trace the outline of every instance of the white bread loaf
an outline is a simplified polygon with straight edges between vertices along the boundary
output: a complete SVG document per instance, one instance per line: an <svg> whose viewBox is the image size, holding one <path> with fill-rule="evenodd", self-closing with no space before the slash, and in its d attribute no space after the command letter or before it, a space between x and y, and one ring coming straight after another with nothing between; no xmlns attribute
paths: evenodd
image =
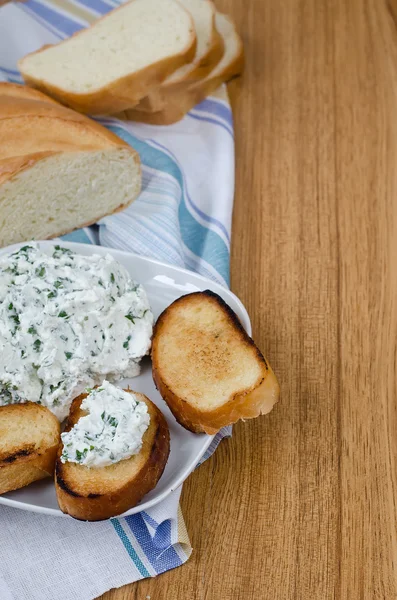
<svg viewBox="0 0 397 600"><path fill-rule="evenodd" d="M33 239L42 239L59 236L72 230L95 222L104 216L124 208L133 201L140 192L141 174L139 155L126 143L103 127L88 118L62 106L35 90L14 84L0 83L0 246Z"/></svg>
<svg viewBox="0 0 397 600"><path fill-rule="evenodd" d="M207 77L195 83L185 83L175 84L168 92L162 110L154 112L145 112L135 107L124 111L116 116L120 118L156 125L169 125L182 119L188 111L217 89L221 84L228 81L242 72L244 60L243 44L233 22L227 15L216 13L216 25L224 43L224 53L222 58Z"/></svg>
<svg viewBox="0 0 397 600"><path fill-rule="evenodd" d="M175 0L131 0L98 20L90 27L53 46L47 46L22 58L19 62L19 67L26 82L58 99L63 103L81 112L92 114L104 114L119 111L135 104L173 72L195 56L196 39L192 18L182 5Z"/></svg>

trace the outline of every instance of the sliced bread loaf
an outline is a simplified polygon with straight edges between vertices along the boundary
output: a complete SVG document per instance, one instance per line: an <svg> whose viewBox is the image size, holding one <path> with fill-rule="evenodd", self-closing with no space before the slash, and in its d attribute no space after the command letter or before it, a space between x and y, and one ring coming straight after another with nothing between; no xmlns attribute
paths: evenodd
<svg viewBox="0 0 397 600"><path fill-rule="evenodd" d="M96 521L116 516L135 506L156 485L164 470L170 452L170 438L167 422L159 409L145 395L131 391L138 400L146 403L150 417L150 423L142 439L142 447L139 453L126 459L104 467L92 468L73 462L61 462L63 447L60 443L56 465L55 484L58 502L62 511L80 520ZM73 401L65 432L69 431L86 412L81 410L80 406L87 394L83 394Z"/></svg>
<svg viewBox="0 0 397 600"><path fill-rule="evenodd" d="M160 316L155 326L152 345L153 378L158 389L179 423L192 432L214 434L225 426L235 422L268 413L278 399L279 389L276 377L265 359L243 328L234 312L219 296L209 291L184 295L170 305Z"/></svg>
<svg viewBox="0 0 397 600"><path fill-rule="evenodd" d="M167 99L168 95L173 93L174 86L178 84L197 81L206 77L219 61L222 57L224 51L223 46L223 39L216 28L215 19L215 6L211 0L180 0L184 7L189 11L193 18L197 39L196 53L194 59L189 63L181 67L171 75L157 88L139 102L135 109L147 112L155 112L163 109L167 104Z"/></svg>
<svg viewBox="0 0 397 600"><path fill-rule="evenodd" d="M54 473L55 461L60 439L60 425L56 417L46 408L34 403L29 402L24 404L13 404L0 407L0 494L23 487L35 481L50 476Z"/></svg>
<svg viewBox="0 0 397 600"><path fill-rule="evenodd" d="M140 191L141 176L139 155L127 144L115 135L88 118L62 106L34 89L0 82L0 246L32 239L42 239L59 236L72 230L95 222L104 216L124 208L134 200Z"/></svg>
<svg viewBox="0 0 397 600"><path fill-rule="evenodd" d="M19 61L19 67L26 82L48 93L65 104L81 112L93 114L104 114L121 110L135 104L168 76L181 66L192 60L195 54L196 39L192 17L180 3L174 0L132 0L102 17L90 27L53 46L47 46L26 56Z"/></svg>
<svg viewBox="0 0 397 600"><path fill-rule="evenodd" d="M227 15L216 13L216 26L222 37L224 45L224 55L207 77L195 83L181 83L173 85L163 97L163 108L156 112L144 112L136 107L124 111L116 116L120 118L156 125L169 125L182 119L187 112L218 88L223 83L228 81L242 72L244 63L243 43L236 30L234 23Z"/></svg>

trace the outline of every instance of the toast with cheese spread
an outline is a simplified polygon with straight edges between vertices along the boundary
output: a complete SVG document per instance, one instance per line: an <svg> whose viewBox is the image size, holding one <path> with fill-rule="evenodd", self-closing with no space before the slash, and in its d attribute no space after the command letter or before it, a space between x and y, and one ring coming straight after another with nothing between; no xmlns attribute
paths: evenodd
<svg viewBox="0 0 397 600"><path fill-rule="evenodd" d="M235 313L217 294L208 290L183 296L170 305L160 316L155 326L152 344L152 359L153 377L158 390L181 425L196 433L203 432L214 434L223 427L237 421L255 417L269 412L278 399L279 389L277 380L267 361L243 328Z"/></svg>
<svg viewBox="0 0 397 600"><path fill-rule="evenodd" d="M133 396L138 403L144 403L147 408L147 427L140 440L141 446L135 446L139 451L127 458L117 461L118 457L99 448L99 462L90 461L90 452L81 446L74 450L78 456L68 457L69 449L72 445L69 437L62 434L63 443L59 446L55 472L55 485L58 502L62 511L79 520L96 521L110 518L121 514L138 504L145 494L155 487L164 470L170 452L170 438L167 423L160 410L145 395L129 390L123 390ZM82 394L73 401L65 430L67 434L89 413L81 407L88 394ZM109 411L104 410L100 416L108 424L117 427L117 417ZM94 447L99 444L98 437L93 433L90 437L89 446L94 452ZM114 462L100 467L101 461L106 464L106 458ZM126 446L123 442L121 449Z"/></svg>
<svg viewBox="0 0 397 600"><path fill-rule="evenodd" d="M53 475L54 471L56 456L60 439L60 425L56 417L46 408L31 402L21 404L11 404L0 407L0 494L23 487L33 482Z"/></svg>

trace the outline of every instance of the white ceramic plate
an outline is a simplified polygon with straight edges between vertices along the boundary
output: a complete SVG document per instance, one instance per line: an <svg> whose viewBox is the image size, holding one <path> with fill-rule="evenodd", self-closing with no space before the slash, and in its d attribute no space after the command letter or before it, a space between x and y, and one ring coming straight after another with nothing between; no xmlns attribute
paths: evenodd
<svg viewBox="0 0 397 600"><path fill-rule="evenodd" d="M165 308L177 298L188 293L209 289L221 296L237 314L246 330L251 336L251 325L247 312L241 302L233 293L212 281L187 270L162 263L158 261L129 253L94 245L62 242L47 241L39 243L41 250L51 252L56 242L82 255L98 254L103 255L109 253L125 267L134 279L143 285L148 295L150 303L156 319ZM170 430L171 444L170 455L164 472L155 489L146 495L140 504L126 512L124 516L145 510L161 501L181 484L193 470L211 443L213 436L191 433L178 424L156 389L152 380L150 359L143 360L141 374L137 377L119 382L124 388L129 384L131 389L144 393L158 406L165 416ZM65 516L58 507L53 481L49 478L0 496L0 503L16 508L58 516ZM2 249L0 255L13 252L27 242Z"/></svg>

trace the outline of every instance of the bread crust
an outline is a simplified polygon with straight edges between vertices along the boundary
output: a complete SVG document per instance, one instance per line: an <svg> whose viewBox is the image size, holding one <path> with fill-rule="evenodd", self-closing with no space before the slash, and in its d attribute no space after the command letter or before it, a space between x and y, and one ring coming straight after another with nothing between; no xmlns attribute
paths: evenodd
<svg viewBox="0 0 397 600"><path fill-rule="evenodd" d="M46 408L34 403L28 402L23 404L17 404L0 407L0 418L5 412L12 417L12 413L22 413L28 418L32 420L32 425L34 425L34 419L36 414L41 411L46 411L49 422L52 424L55 444L37 449L34 442L22 445L16 450L0 453L0 494L26 486L33 482L53 475L55 467L55 463L60 437L60 424L54 415Z"/></svg>
<svg viewBox="0 0 397 600"><path fill-rule="evenodd" d="M278 400L279 388L277 380L271 368L254 342L247 334L233 310L225 303L221 297L209 290L202 292L197 292L183 296L170 305L160 316L155 325L152 343L152 372L154 381L159 392L180 424L187 429L196 433L206 433L212 435L216 433L223 427L244 419L253 418L269 412ZM236 332L242 342L248 346L254 347L257 358L262 364L262 374L255 384L248 388L238 391L224 404L212 410L202 411L188 402L188 398L179 397L171 388L163 376L158 354L158 342L164 331L169 310L173 310L182 304L187 304L193 296L200 296L204 299L209 298L216 301L218 305L226 314L232 322Z"/></svg>
<svg viewBox="0 0 397 600"><path fill-rule="evenodd" d="M194 57L196 49L196 36L192 16L191 21L191 33L189 42L181 52L157 62L133 73L125 75L95 91L90 93L79 93L71 92L54 85L43 79L36 79L24 71L24 62L28 57L44 51L53 45L47 45L27 55L18 61L18 66L26 83L48 94L68 106L80 112L93 115L114 113L122 110L137 103L154 88L162 83L167 77L181 66L191 61ZM83 35L86 29L75 32L71 37ZM111 12L122 10L125 5L120 5ZM108 18L108 14L97 20L94 24ZM69 38L56 45L61 45L67 43ZM181 8L188 14L184 7L180 4Z"/></svg>
<svg viewBox="0 0 397 600"><path fill-rule="evenodd" d="M168 88L166 93L162 94L162 101L163 105L162 109L155 112L146 110L144 111L138 106L125 110L121 113L116 115L118 118L155 125L169 125L175 123L180 120L193 108L222 85L241 74L244 68L244 50L241 38L238 35L239 50L234 60L219 74L211 77L211 73L205 78L194 83L180 83Z"/></svg>
<svg viewBox="0 0 397 600"><path fill-rule="evenodd" d="M142 467L134 478L110 493L98 494L96 490L92 494L88 487L85 494L77 492L68 473L68 463L62 463L60 459L62 452L62 444L60 444L57 457L55 473L55 486L58 501L61 511L79 520L94 521L102 520L114 517L137 505L144 496L155 487L163 472L168 459L170 448L170 437L167 423L161 411L145 395L125 390L135 394L148 405L150 416L149 429L145 432L143 441L147 435L152 439L150 452ZM70 430L77 421L81 415L80 406L87 394L82 394L73 401L65 432ZM107 467L96 469L99 478ZM78 464L79 469L85 470L89 468Z"/></svg>
<svg viewBox="0 0 397 600"><path fill-rule="evenodd" d="M46 102L53 104L58 104L58 102L36 89L23 85L14 83L4 82L0 82L0 96L11 96L15 98L28 98L28 99Z"/></svg>

